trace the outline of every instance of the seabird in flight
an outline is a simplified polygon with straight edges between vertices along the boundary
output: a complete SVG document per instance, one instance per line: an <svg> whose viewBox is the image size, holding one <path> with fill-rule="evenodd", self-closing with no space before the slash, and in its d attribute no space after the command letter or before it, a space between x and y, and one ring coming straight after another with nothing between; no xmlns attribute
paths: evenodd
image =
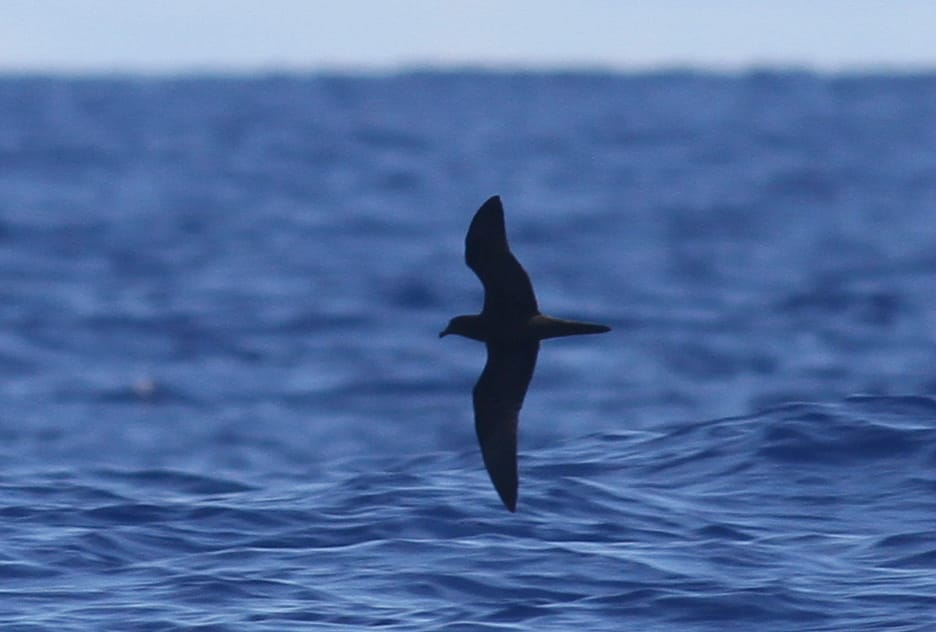
<svg viewBox="0 0 936 632"><path fill-rule="evenodd" d="M534 370L541 340L572 335L604 333L611 330L607 326L555 318L541 314L527 273L510 251L506 234L503 209L499 196L493 196L482 205L473 218L466 237L465 259L468 266L476 273L484 286L484 302L481 314L455 316L438 336L456 334L486 343L487 363L473 390L475 424L484 462L493 484L506 507L513 513L516 509L518 484L517 453L518 416Z"/></svg>

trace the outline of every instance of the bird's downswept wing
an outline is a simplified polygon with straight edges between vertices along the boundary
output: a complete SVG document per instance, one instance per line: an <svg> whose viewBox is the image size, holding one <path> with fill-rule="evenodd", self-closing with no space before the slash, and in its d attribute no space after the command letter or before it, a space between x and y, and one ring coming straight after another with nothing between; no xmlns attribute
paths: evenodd
<svg viewBox="0 0 936 632"><path fill-rule="evenodd" d="M466 238L465 257L467 265L476 273L485 288L484 312L497 319L525 320L539 312L533 288L527 273L510 251L506 234L503 207L499 196L493 196L484 203L476 213L470 225Z"/></svg>
<svg viewBox="0 0 936 632"><path fill-rule="evenodd" d="M526 392L534 371L539 348L538 341L516 345L501 345L487 344L488 359L485 367L473 391L476 430L486 468L493 484L506 507L512 512L516 510L518 487L517 448L518 418Z"/></svg>

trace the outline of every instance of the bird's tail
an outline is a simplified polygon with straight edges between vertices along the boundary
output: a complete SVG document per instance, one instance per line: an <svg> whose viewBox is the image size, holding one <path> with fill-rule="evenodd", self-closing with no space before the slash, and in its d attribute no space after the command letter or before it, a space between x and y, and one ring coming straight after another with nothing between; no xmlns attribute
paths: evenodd
<svg viewBox="0 0 936 632"><path fill-rule="evenodd" d="M541 315L534 318L534 326L540 340L550 338L578 335L594 334L609 332L611 328L603 325L555 318L549 316Z"/></svg>

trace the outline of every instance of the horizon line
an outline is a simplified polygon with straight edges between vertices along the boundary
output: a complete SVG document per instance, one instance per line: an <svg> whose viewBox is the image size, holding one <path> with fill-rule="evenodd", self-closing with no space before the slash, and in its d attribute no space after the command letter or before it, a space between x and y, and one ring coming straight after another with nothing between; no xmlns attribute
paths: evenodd
<svg viewBox="0 0 936 632"><path fill-rule="evenodd" d="M671 62L632 64L617 64L597 62L535 63L511 62L501 63L465 61L437 63L407 62L380 64L352 63L298 64L228 64L126 65L93 65L70 67L66 65L0 66L0 77L96 78L119 77L165 78L210 77L331 76L374 77L416 74L582 74L634 76L645 75L688 74L723 76L741 76L755 74L810 74L820 76L880 76L885 75L908 76L936 74L936 63L885 62L829 64L789 61L758 61L723 63Z"/></svg>

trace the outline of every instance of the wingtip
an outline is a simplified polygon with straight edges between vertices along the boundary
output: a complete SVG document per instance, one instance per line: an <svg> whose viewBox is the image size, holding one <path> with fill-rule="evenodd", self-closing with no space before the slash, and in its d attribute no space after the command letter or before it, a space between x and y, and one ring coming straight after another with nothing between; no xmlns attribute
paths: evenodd
<svg viewBox="0 0 936 632"><path fill-rule="evenodd" d="M513 481L501 480L495 483L495 487L505 507L512 513L516 512L518 497L518 479L514 477Z"/></svg>
<svg viewBox="0 0 936 632"><path fill-rule="evenodd" d="M517 501L517 497L515 492L512 496L510 495L500 494L502 502L506 509L512 513L516 513Z"/></svg>
<svg viewBox="0 0 936 632"><path fill-rule="evenodd" d="M486 200L477 211L477 215L489 215L492 213L496 213L503 214L503 205L499 195L493 195Z"/></svg>
<svg viewBox="0 0 936 632"><path fill-rule="evenodd" d="M486 467L491 481L503 505L512 513L516 511L518 496L519 480L516 467L516 444L512 443L510 465L495 457L497 450L484 450L482 445L482 450ZM500 452L500 456L506 456L504 452Z"/></svg>
<svg viewBox="0 0 936 632"><path fill-rule="evenodd" d="M494 228L496 227L497 219L500 218L500 222L503 223L503 216L504 212L502 203L499 195L493 195L486 200L478 209L475 214L469 229L469 236L473 229L480 224L484 226L488 229L492 227L491 222L495 222Z"/></svg>

